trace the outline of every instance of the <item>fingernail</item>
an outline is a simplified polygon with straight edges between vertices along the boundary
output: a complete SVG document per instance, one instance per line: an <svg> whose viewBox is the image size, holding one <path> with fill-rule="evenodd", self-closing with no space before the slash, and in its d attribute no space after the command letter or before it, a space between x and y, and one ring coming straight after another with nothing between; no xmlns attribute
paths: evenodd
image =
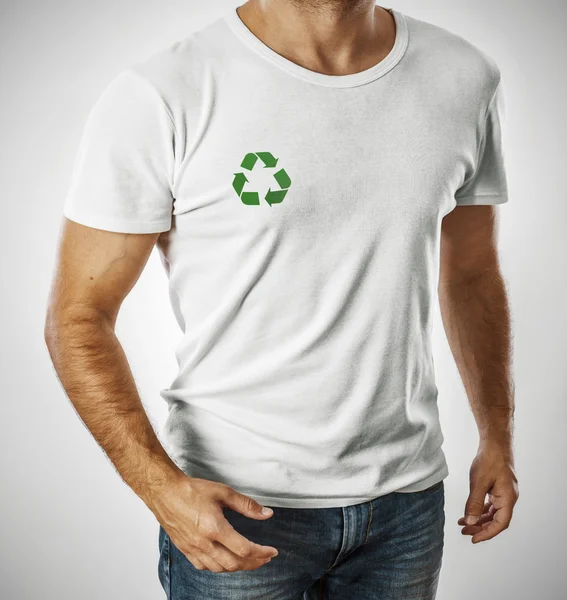
<svg viewBox="0 0 567 600"><path fill-rule="evenodd" d="M271 508L267 507L263 507L260 514L267 515L265 516L273 514L273 510Z"/></svg>
<svg viewBox="0 0 567 600"><path fill-rule="evenodd" d="M465 523L468 525L473 525L477 523L479 517L471 515L467 515L465 518Z"/></svg>

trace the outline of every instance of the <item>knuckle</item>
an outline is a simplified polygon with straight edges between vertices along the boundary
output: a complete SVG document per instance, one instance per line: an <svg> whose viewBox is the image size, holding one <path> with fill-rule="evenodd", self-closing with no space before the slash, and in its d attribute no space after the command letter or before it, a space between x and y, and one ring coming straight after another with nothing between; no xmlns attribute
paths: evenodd
<svg viewBox="0 0 567 600"><path fill-rule="evenodd" d="M203 516L199 522L199 528L202 533L207 536L214 536L218 534L220 529L218 522L216 518L212 516Z"/></svg>
<svg viewBox="0 0 567 600"><path fill-rule="evenodd" d="M205 555L213 557L216 553L216 549L213 544L206 539L202 539L198 546L199 550Z"/></svg>
<svg viewBox="0 0 567 600"><path fill-rule="evenodd" d="M231 562L226 565L226 570L230 572L234 572L239 570L239 566L238 564L234 562Z"/></svg>
<svg viewBox="0 0 567 600"><path fill-rule="evenodd" d="M251 512L255 510L259 507L258 503L250 497L240 493L235 490L231 488L229 493L231 500L241 508L241 510Z"/></svg>
<svg viewBox="0 0 567 600"><path fill-rule="evenodd" d="M467 501L467 509L474 509L472 510L478 509L482 509L484 506L484 501L474 498L472 498Z"/></svg>
<svg viewBox="0 0 567 600"><path fill-rule="evenodd" d="M239 556L243 558L246 558L250 557L251 553L251 548L247 545L240 545L235 551L235 553Z"/></svg>
<svg viewBox="0 0 567 600"><path fill-rule="evenodd" d="M231 501L237 500L240 495L234 488L227 484L222 483L224 484L220 484L217 490L220 495Z"/></svg>
<svg viewBox="0 0 567 600"><path fill-rule="evenodd" d="M258 505L256 501L255 501L251 498L247 496L243 496L245 497L242 497L242 503L245 509L249 510L253 510L257 508Z"/></svg>
<svg viewBox="0 0 567 600"><path fill-rule="evenodd" d="M215 485L215 491L216 491L218 495L225 497L229 495L233 492L233 488L232 488L227 484L220 482L216 482Z"/></svg>

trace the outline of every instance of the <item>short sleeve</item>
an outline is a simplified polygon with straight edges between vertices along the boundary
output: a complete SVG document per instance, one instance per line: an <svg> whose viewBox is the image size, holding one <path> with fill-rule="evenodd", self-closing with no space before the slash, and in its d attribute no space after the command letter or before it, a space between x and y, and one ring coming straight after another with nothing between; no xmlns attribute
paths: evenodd
<svg viewBox="0 0 567 600"><path fill-rule="evenodd" d="M468 176L463 184L455 193L455 198L457 205L492 204L501 204L508 201L508 195L503 142L503 124L505 117L505 102L503 88L500 82L488 107L478 150L478 154L474 170Z"/></svg>
<svg viewBox="0 0 567 600"><path fill-rule="evenodd" d="M89 113L82 134L72 170L71 180L65 200L63 214L68 218L81 224L110 231L129 233L152 233L170 230L173 204L172 189L173 185L175 129L169 112L160 95L150 82L129 68L116 76L101 94Z"/></svg>

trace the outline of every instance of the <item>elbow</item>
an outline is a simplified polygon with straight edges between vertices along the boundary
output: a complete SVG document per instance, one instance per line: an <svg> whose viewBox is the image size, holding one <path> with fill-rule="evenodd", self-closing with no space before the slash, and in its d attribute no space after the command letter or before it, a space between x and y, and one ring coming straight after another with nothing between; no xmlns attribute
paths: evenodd
<svg viewBox="0 0 567 600"><path fill-rule="evenodd" d="M56 330L54 317L53 312L49 307L45 313L43 331L44 342L49 350L51 346L52 346L55 338L55 330Z"/></svg>
<svg viewBox="0 0 567 600"><path fill-rule="evenodd" d="M101 331L114 331L115 320L102 311L90 306L76 305L71 307L61 308L49 306L46 312L44 320L44 342L52 358L56 355L62 346L62 345L73 344L90 339Z"/></svg>
<svg viewBox="0 0 567 600"><path fill-rule="evenodd" d="M43 332L44 343L51 357L53 358L57 345L59 338L60 340L61 321L59 316L56 311L51 308L48 308L45 314Z"/></svg>

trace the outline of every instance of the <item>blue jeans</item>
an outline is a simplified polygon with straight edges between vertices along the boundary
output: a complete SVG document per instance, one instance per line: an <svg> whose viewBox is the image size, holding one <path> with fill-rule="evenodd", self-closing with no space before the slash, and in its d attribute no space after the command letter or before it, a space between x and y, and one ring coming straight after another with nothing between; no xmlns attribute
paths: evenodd
<svg viewBox="0 0 567 600"><path fill-rule="evenodd" d="M256 543L277 547L279 555L254 571L217 572L196 569L174 545L165 531L160 526L159 537L160 555L158 569L159 578L169 600L433 600L436 594L444 543L444 482L440 481L426 490L408 493L394 492L369 501L344 507L307 509L273 507L274 515L265 521L250 519L231 509L224 508L225 516L237 531Z"/></svg>

